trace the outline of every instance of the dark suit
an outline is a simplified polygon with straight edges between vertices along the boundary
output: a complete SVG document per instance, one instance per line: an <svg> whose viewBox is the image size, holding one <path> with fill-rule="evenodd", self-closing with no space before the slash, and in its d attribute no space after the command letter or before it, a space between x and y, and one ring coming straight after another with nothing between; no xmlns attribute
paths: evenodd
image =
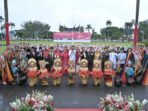
<svg viewBox="0 0 148 111"><path fill-rule="evenodd" d="M88 66L88 70L91 71L92 71L93 65L94 56L94 52L88 52L87 54Z"/></svg>
<svg viewBox="0 0 148 111"><path fill-rule="evenodd" d="M82 51L81 54L81 59L87 59L88 55L87 51Z"/></svg>
<svg viewBox="0 0 148 111"><path fill-rule="evenodd" d="M52 66L53 67L55 57L54 59L54 51L53 53L49 53L48 57L49 59L49 66L48 70L51 71Z"/></svg>

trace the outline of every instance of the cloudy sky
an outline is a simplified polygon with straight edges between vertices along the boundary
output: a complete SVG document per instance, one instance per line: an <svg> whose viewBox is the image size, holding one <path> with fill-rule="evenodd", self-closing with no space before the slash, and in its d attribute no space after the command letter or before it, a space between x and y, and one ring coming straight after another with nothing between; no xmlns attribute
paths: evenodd
<svg viewBox="0 0 148 111"><path fill-rule="evenodd" d="M32 20L38 20L47 23L51 26L51 30L54 31L58 31L58 28L59 24L66 25L64 26L71 27L75 25L80 25L87 26L85 25L90 24L99 32L100 28L105 27L105 23L108 19L112 21L112 25L115 26L123 27L126 21L130 21L135 18L135 16L136 0L8 0L9 12L9 21L14 22L16 26L15 29L17 29L21 28L21 24L25 21ZM147 19L148 19L148 0L141 0L140 7L140 16L139 20L141 21ZM4 16L4 12L3 1L5 0L0 0L0 16Z"/></svg>

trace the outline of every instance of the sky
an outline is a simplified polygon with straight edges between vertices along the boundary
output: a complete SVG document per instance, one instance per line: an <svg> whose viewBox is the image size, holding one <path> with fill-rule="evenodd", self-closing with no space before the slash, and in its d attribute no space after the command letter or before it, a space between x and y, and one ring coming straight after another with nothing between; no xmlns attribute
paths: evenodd
<svg viewBox="0 0 148 111"><path fill-rule="evenodd" d="M106 27L106 23L107 19L112 21L112 26L124 27L124 22L129 22L133 19L135 19L136 0L8 0L9 20L11 22L15 23L15 26L16 25L14 29L20 29L22 24L26 21L30 20L32 21L36 20L40 21L44 23L48 23L51 27L51 31L58 31L59 25L59 24L64 25L68 27L71 27L81 25L85 27L86 27L87 24L91 24L92 27L98 32L99 32L101 28ZM148 19L148 0L140 0L140 10L139 19L140 21ZM4 16L4 10L3 1L5 0L0 0L0 16Z"/></svg>

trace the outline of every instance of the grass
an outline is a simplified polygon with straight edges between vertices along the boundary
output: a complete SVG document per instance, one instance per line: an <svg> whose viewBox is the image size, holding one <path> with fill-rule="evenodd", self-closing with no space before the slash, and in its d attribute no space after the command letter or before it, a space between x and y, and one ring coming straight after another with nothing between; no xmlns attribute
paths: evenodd
<svg viewBox="0 0 148 111"><path fill-rule="evenodd" d="M131 42L111 42L97 41L99 42L95 42L85 43L86 42L82 43L73 43L75 46L77 44L78 45L83 44L81 45L86 45L90 46L88 45L102 46L120 46L127 47L131 47L133 43ZM10 41L10 44L19 44L26 43L39 45L38 44L50 45L59 44L72 44L72 43L68 43L64 42L60 43L56 43L51 41L21 41L15 40L17 41ZM0 41L0 46L1 44L0 49L0 54L6 47L5 43L6 45L5 41Z"/></svg>

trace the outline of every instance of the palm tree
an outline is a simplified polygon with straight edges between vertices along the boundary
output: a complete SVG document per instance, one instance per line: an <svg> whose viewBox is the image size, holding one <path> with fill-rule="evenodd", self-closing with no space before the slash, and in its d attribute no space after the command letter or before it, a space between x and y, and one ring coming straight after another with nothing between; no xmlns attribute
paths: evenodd
<svg viewBox="0 0 148 111"><path fill-rule="evenodd" d="M131 33L130 32L133 26L133 22L125 22L124 27L125 27L126 35L127 40L128 38Z"/></svg>
<svg viewBox="0 0 148 111"><path fill-rule="evenodd" d="M92 30L91 24L88 24L86 27L86 31L87 29L89 33L91 28Z"/></svg>
<svg viewBox="0 0 148 111"><path fill-rule="evenodd" d="M106 26L109 27L110 27L112 23L111 20L107 20L106 22Z"/></svg>
<svg viewBox="0 0 148 111"><path fill-rule="evenodd" d="M2 40L2 23L4 20L4 19L1 15L0 18L0 31L1 29L0 37Z"/></svg>
<svg viewBox="0 0 148 111"><path fill-rule="evenodd" d="M2 27L2 23L4 20L4 19L1 15L0 18L0 27Z"/></svg>
<svg viewBox="0 0 148 111"><path fill-rule="evenodd" d="M108 37L107 37L109 40L109 35L110 37L109 32L109 27L110 27L112 23L111 20L107 20L106 23L106 27L108 28L107 33L108 33Z"/></svg>
<svg viewBox="0 0 148 111"><path fill-rule="evenodd" d="M11 32L14 26L15 28L15 24L11 22L10 21L9 25L11 28Z"/></svg>

